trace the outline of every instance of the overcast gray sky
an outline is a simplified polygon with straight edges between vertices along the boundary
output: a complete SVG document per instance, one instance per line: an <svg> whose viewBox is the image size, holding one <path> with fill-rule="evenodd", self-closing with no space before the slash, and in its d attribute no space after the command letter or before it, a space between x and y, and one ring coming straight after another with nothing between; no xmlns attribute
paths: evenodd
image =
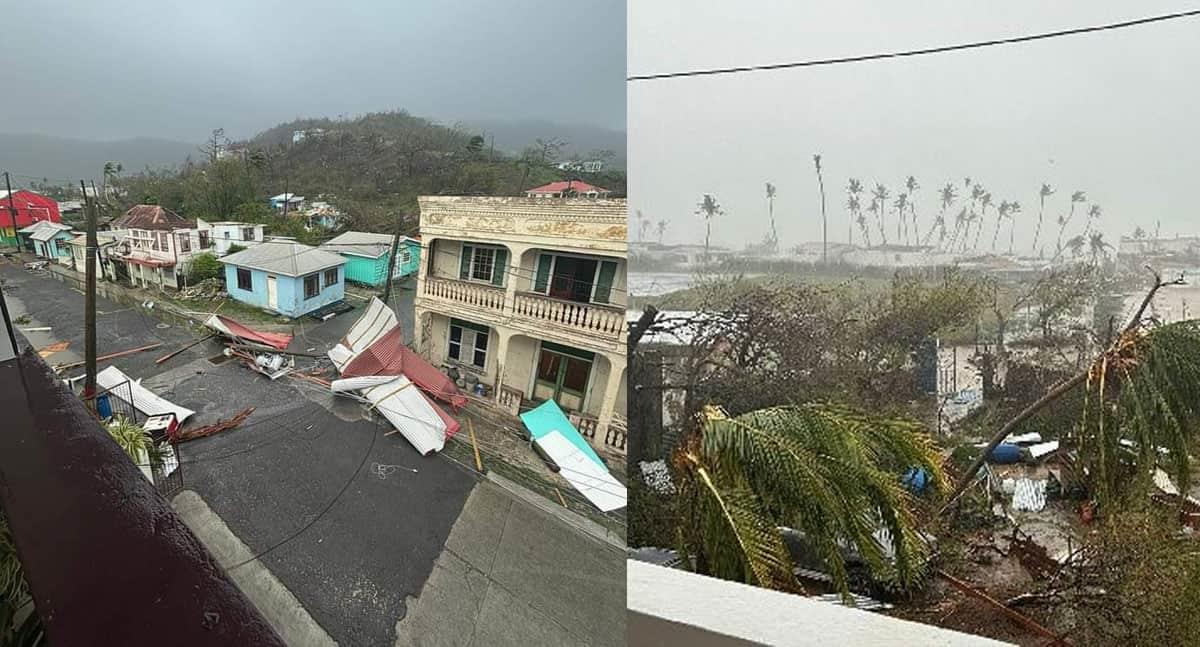
<svg viewBox="0 0 1200 647"><path fill-rule="evenodd" d="M832 241L846 241L845 187L848 177L887 184L894 196L909 173L923 186L916 196L922 231L929 225L939 186L971 176L992 192L994 201L1017 200L1024 208L1016 229L1017 244L1031 244L1040 184L1047 181L1059 191L1047 201L1047 223L1067 208L1069 193L1079 188L1102 207L1101 226L1112 241L1140 225L1150 232L1161 218L1163 235L1200 232L1195 186L1200 156L1200 17L1121 30L987 49L896 60L722 76L631 82L629 86L630 205L654 221L668 219L667 242L703 242L703 225L693 213L703 192L715 193L728 214L714 224L714 239L737 247L760 240L767 230L764 182L777 184L776 215L783 245L820 238L819 196L811 156L822 153ZM629 22L629 70L633 74L792 61L923 47L1069 28L1200 7L1197 2L1094 0L1065 2L933 0L921 3L856 0L794 2L754 0L702 4L679 0L631 2ZM983 239L989 241L994 223L989 216Z"/></svg>
<svg viewBox="0 0 1200 647"><path fill-rule="evenodd" d="M398 108L446 122L474 118L535 119L625 128L625 3L620 0L404 0L252 0L122 0L118 2L39 0L5 3L0 36L0 131L105 139L145 135L200 142L212 128L223 126L231 137L244 137L294 117L347 115Z"/></svg>

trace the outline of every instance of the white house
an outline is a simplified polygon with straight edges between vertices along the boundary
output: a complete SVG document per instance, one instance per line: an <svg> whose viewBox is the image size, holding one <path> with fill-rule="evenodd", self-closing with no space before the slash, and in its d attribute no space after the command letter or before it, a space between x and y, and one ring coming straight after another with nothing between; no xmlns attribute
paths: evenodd
<svg viewBox="0 0 1200 647"><path fill-rule="evenodd" d="M175 213L158 205L136 205L113 223L113 228L128 230L125 239L119 243L110 257L123 265L131 285L146 287L150 286L177 288L182 286L192 258L197 254L207 252L212 246L209 225L200 221L190 221Z"/></svg>
<svg viewBox="0 0 1200 647"><path fill-rule="evenodd" d="M264 225L255 223L247 223L235 221L225 221L206 223L202 220L197 220L198 226L202 227L208 225L210 232L210 238L213 244L213 250L217 256L224 256L230 252L230 247L235 244L243 248L248 248L260 244L265 240Z"/></svg>

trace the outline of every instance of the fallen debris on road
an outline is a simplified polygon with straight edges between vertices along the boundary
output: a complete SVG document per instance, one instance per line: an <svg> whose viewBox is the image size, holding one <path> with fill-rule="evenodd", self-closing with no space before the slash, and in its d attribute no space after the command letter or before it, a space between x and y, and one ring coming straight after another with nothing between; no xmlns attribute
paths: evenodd
<svg viewBox="0 0 1200 647"><path fill-rule="evenodd" d="M99 387L108 391L110 395L126 401L139 411L149 416L168 413L174 413L180 425L196 412L173 403L155 394L141 385L139 380L135 381L115 366L109 366L97 374L96 380ZM128 402L123 392L113 388L125 383L129 383L132 402Z"/></svg>
<svg viewBox="0 0 1200 647"><path fill-rule="evenodd" d="M195 346L216 336L216 333L203 337L187 344L182 347L155 360L155 364L160 364L176 356L186 350Z"/></svg>
<svg viewBox="0 0 1200 647"><path fill-rule="evenodd" d="M164 345L160 342L156 342L145 346L107 354L96 357L96 362L107 361L113 359L140 352L156 349ZM79 361L66 364L56 365L51 368L57 372L68 369L75 368L82 366L87 362Z"/></svg>
<svg viewBox="0 0 1200 647"><path fill-rule="evenodd" d="M293 335L285 333L275 333L258 331L230 318L221 315L213 314L204 322L205 326L235 341L248 342L269 346L278 350L285 350L293 339Z"/></svg>
<svg viewBox="0 0 1200 647"><path fill-rule="evenodd" d="M193 429L180 431L177 427L174 434L169 437L174 442L184 442L209 436L235 428L247 419L254 411L255 407L247 407L231 418Z"/></svg>

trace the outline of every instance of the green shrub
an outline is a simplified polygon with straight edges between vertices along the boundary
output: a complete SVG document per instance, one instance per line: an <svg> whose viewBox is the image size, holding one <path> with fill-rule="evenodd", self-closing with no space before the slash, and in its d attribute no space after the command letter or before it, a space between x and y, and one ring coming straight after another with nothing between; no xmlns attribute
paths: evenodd
<svg viewBox="0 0 1200 647"><path fill-rule="evenodd" d="M194 284L204 280L215 278L221 278L224 274L224 270L223 266L212 253L205 253L193 257L190 267L188 279L190 283Z"/></svg>

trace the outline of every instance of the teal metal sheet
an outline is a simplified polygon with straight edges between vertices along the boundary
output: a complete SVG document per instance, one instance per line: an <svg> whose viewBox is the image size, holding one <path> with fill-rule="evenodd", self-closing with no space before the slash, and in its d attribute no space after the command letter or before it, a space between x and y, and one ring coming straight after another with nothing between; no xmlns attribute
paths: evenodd
<svg viewBox="0 0 1200 647"><path fill-rule="evenodd" d="M588 442L576 429L556 402L550 400L527 412L520 414L521 419L535 440L540 438L554 431L558 432L598 465L607 470L607 467Z"/></svg>

